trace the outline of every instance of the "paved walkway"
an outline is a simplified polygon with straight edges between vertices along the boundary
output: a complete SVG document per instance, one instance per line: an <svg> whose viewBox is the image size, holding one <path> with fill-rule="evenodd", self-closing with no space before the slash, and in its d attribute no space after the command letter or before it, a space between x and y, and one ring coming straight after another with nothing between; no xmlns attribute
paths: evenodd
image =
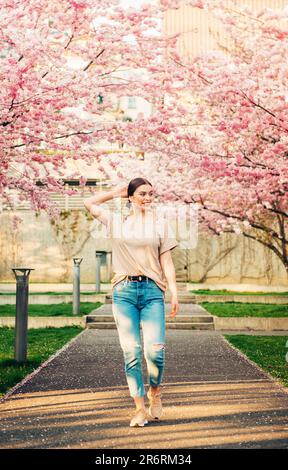
<svg viewBox="0 0 288 470"><path fill-rule="evenodd" d="M166 366L163 382L163 402L166 411L159 422L150 421L144 428L129 428L129 422L134 410L133 400L129 395L123 365L123 358L119 343L117 330L85 330L65 347L9 396L0 405L0 448L49 448L140 449L247 448L288 448L288 392L278 382L274 381L229 344L218 331L166 330ZM143 372L146 380L146 366L143 358Z"/></svg>

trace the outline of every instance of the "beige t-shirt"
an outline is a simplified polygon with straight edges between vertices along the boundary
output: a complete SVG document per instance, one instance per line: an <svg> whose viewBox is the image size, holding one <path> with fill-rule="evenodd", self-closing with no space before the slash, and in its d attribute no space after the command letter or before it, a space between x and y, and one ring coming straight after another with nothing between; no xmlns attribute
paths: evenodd
<svg viewBox="0 0 288 470"><path fill-rule="evenodd" d="M107 229L107 235L111 238L112 246L112 263L114 275L111 280L112 287L123 279L128 275L144 275L152 279L164 292L167 288L167 282L160 264L160 255L166 251L174 248L179 244L176 239L172 228L167 218L163 216L159 216L155 210L151 209L146 212L144 217L140 216L136 219L130 216L125 217L119 213L101 208L101 214L96 218L106 225Z"/></svg>

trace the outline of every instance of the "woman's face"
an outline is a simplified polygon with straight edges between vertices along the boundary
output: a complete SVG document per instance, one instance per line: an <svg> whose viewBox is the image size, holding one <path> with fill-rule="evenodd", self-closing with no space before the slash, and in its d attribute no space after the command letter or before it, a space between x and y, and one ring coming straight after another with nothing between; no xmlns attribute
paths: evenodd
<svg viewBox="0 0 288 470"><path fill-rule="evenodd" d="M134 203L141 208L145 209L147 207L154 201L155 195L154 189L148 184L143 184L138 187L135 191L133 195L129 197L129 198L133 204Z"/></svg>

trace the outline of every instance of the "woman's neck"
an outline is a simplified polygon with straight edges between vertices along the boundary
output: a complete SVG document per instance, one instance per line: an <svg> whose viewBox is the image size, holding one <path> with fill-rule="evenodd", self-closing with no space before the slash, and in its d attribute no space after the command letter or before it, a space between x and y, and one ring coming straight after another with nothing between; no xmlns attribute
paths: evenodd
<svg viewBox="0 0 288 470"><path fill-rule="evenodd" d="M139 206L135 204L132 206L131 215L135 218L141 218L145 217L148 213L150 213L149 207L144 208Z"/></svg>

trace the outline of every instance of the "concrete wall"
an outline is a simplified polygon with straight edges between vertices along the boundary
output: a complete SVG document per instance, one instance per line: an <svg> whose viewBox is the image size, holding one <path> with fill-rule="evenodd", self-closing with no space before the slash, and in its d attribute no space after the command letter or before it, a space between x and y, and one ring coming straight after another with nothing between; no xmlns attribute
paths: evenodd
<svg viewBox="0 0 288 470"><path fill-rule="evenodd" d="M188 5L184 0L179 9L172 9L167 11L164 16L163 29L167 34L171 34L182 33L177 42L178 53L183 56L190 57L213 50L219 50L219 43L225 47L231 48L233 43L229 36L225 35L220 20L216 19L209 11ZM281 9L287 5L287 0L242 0L238 3L243 7L248 6L255 15L264 8ZM227 2L227 7L229 6L229 2ZM235 9L237 12L237 5Z"/></svg>
<svg viewBox="0 0 288 470"><path fill-rule="evenodd" d="M80 317L28 317L28 329L33 328L40 328L55 327L59 328L69 326L80 326L85 328L86 322L84 316ZM15 317L0 317L0 327L8 327L15 328Z"/></svg>
<svg viewBox="0 0 288 470"><path fill-rule="evenodd" d="M218 317L214 316L214 322L215 330L235 330L258 331L288 331L288 318L284 317L275 318L269 317L270 318L250 317Z"/></svg>
<svg viewBox="0 0 288 470"><path fill-rule="evenodd" d="M13 229L9 212L3 212L0 216L0 249L1 253L0 276L0 281L14 281L14 276L11 267L30 267L36 269L30 273L30 282L73 282L73 257L84 257L81 266L81 283L95 282L96 261L95 250L110 250L110 245L107 239L96 239L92 238L89 231L92 221L88 220L86 211L72 211L72 215L67 215L60 226L51 224L47 215L43 213L37 217L30 211L20 211L15 213L25 221L17 229ZM101 265L101 273L102 281L110 281L106 267Z"/></svg>
<svg viewBox="0 0 288 470"><path fill-rule="evenodd" d="M287 274L282 264L276 255L258 242L247 238L242 235L232 234L226 234L219 236L204 235L199 234L197 248L189 251L188 276L189 280L213 284L228 283L237 283L271 285L288 285Z"/></svg>
<svg viewBox="0 0 288 470"><path fill-rule="evenodd" d="M256 331L288 331L288 318L282 317L277 318L243 317L218 317L214 316L214 322L215 330ZM65 326L80 326L84 328L86 325L85 316L80 317L28 317L28 328L64 327ZM0 317L0 327L15 327L15 317Z"/></svg>
<svg viewBox="0 0 288 470"><path fill-rule="evenodd" d="M73 264L72 257L84 257L81 266L81 283L95 283L95 250L111 250L111 241L106 238L92 238L90 233L92 220L87 218L87 212L76 210L65 214L60 225L51 223L45 213L37 217L30 211L19 211L18 215L22 217L24 221L17 229L13 228L11 221L11 215L8 211L0 213L0 248L1 252L0 281L5 282L14 282L14 276L10 268L17 266L34 268L30 275L30 282L40 282L67 283L73 281ZM278 258L269 250L258 243L236 234L224 234L219 237L200 233L197 246L191 250L173 249L172 254L176 268L177 279L184 281L206 282L211 284L224 283L245 283L269 285L288 285L286 273ZM110 282L110 271L105 266L101 266L102 281Z"/></svg>

